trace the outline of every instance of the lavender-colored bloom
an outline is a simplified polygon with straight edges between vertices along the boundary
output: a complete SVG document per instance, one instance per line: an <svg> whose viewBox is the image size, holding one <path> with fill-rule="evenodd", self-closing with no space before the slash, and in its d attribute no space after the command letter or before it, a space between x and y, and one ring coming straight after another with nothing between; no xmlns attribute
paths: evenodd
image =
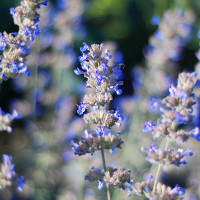
<svg viewBox="0 0 200 200"><path fill-rule="evenodd" d="M30 26L25 26L24 29L24 35L28 37L30 37L28 38L32 41L35 39L31 30Z"/></svg>
<svg viewBox="0 0 200 200"><path fill-rule="evenodd" d="M12 121L14 119L21 119L22 118L20 114L15 110L14 110L11 116Z"/></svg>
<svg viewBox="0 0 200 200"><path fill-rule="evenodd" d="M12 71L12 73L18 73L18 66L16 62L15 61L11 63L10 66L10 67Z"/></svg>
<svg viewBox="0 0 200 200"><path fill-rule="evenodd" d="M155 127L155 123L154 125L153 121L147 121L149 122L145 122L143 126L143 132L147 133L150 132L154 131Z"/></svg>
<svg viewBox="0 0 200 200"><path fill-rule="evenodd" d="M45 2L40 2L41 5L43 5L47 6L47 0L43 1Z"/></svg>
<svg viewBox="0 0 200 200"><path fill-rule="evenodd" d="M78 109L77 112L80 116L81 115L85 112L86 109L86 105L88 104L81 102L81 104L79 105L77 104Z"/></svg>
<svg viewBox="0 0 200 200"><path fill-rule="evenodd" d="M7 41L6 41L4 36L1 32L0 35L0 51L3 51L5 48L7 44Z"/></svg>
<svg viewBox="0 0 200 200"><path fill-rule="evenodd" d="M24 34L25 36L29 36L30 34L30 26L25 26L24 29Z"/></svg>
<svg viewBox="0 0 200 200"><path fill-rule="evenodd" d="M23 187L26 182L23 176L19 176L21 177L17 177L16 181L15 181L17 185L17 190L18 192L22 192L23 188Z"/></svg>
<svg viewBox="0 0 200 200"><path fill-rule="evenodd" d="M80 48L80 50L82 53L87 50L90 50L92 48L90 46L83 42L84 46Z"/></svg>
<svg viewBox="0 0 200 200"><path fill-rule="evenodd" d="M156 15L152 17L150 21L152 25L158 25L160 22L160 17Z"/></svg>
<svg viewBox="0 0 200 200"><path fill-rule="evenodd" d="M124 117L120 112L119 108L117 108L114 114L114 117L121 121L123 121Z"/></svg>
<svg viewBox="0 0 200 200"><path fill-rule="evenodd" d="M175 194L179 196L180 195L184 195L185 193L185 192L184 188L180 187L177 185L171 190L171 192L169 193L174 194Z"/></svg>
<svg viewBox="0 0 200 200"><path fill-rule="evenodd" d="M107 72L108 68L107 63L106 61L102 61L100 64L100 66L102 70L104 73Z"/></svg>
<svg viewBox="0 0 200 200"><path fill-rule="evenodd" d="M104 184L104 181L102 181L98 180L98 185L97 189L100 190L101 190Z"/></svg>
<svg viewBox="0 0 200 200"><path fill-rule="evenodd" d="M114 87L110 87L113 88L117 95L121 95L122 94L122 90L117 87L120 85L122 85L123 82L122 81L118 82Z"/></svg>
<svg viewBox="0 0 200 200"><path fill-rule="evenodd" d="M164 40L164 36L162 32L160 30L156 30L158 31L155 31L154 36L159 42L162 42Z"/></svg>
<svg viewBox="0 0 200 200"><path fill-rule="evenodd" d="M112 55L109 55L110 50L106 49L105 51L104 58L109 60L110 59L112 58Z"/></svg>
<svg viewBox="0 0 200 200"><path fill-rule="evenodd" d="M150 107L151 105L151 110L154 111L156 111L159 107L161 103L161 101L157 99L153 98L151 99L151 103Z"/></svg>
<svg viewBox="0 0 200 200"><path fill-rule="evenodd" d="M3 155L3 168L5 165L5 170L4 172L7 179L10 179L14 177L15 175L14 171L15 167L14 163L13 165L12 162L12 156L4 154Z"/></svg>
<svg viewBox="0 0 200 200"><path fill-rule="evenodd" d="M115 79L119 80L121 78L122 74L123 74L121 69L119 68L115 68L117 67L113 68L112 73L112 77L113 75Z"/></svg>
<svg viewBox="0 0 200 200"><path fill-rule="evenodd" d="M39 25L37 24L32 27L32 28L35 34L36 35L40 35L41 31L40 32Z"/></svg>
<svg viewBox="0 0 200 200"><path fill-rule="evenodd" d="M103 126L98 126L94 131L98 136L102 136L105 135L105 130Z"/></svg>
<svg viewBox="0 0 200 200"><path fill-rule="evenodd" d="M10 13L11 15L15 15L16 12L14 8L10 8Z"/></svg>
<svg viewBox="0 0 200 200"><path fill-rule="evenodd" d="M29 47L28 47L21 45L18 44L19 50L22 54L27 55L31 54L30 53Z"/></svg>
<svg viewBox="0 0 200 200"><path fill-rule="evenodd" d="M28 77L30 77L31 73L30 70L26 69L27 70L23 73Z"/></svg>
<svg viewBox="0 0 200 200"><path fill-rule="evenodd" d="M85 72L84 72L78 68L74 70L74 73L78 75L83 74L85 74Z"/></svg>
<svg viewBox="0 0 200 200"><path fill-rule="evenodd" d="M88 60L86 59L90 56L87 54L83 53L82 56L79 56L79 61L82 62L86 60Z"/></svg>
<svg viewBox="0 0 200 200"><path fill-rule="evenodd" d="M40 21L39 18L40 20L40 14L37 13L37 16L33 19L32 20L36 23Z"/></svg>
<svg viewBox="0 0 200 200"><path fill-rule="evenodd" d="M172 96L176 96L176 87L175 89L174 85L170 85L169 90L170 95Z"/></svg>
<svg viewBox="0 0 200 200"><path fill-rule="evenodd" d="M96 70L95 75L95 79L97 86L101 86L104 80L104 74L99 72L100 71Z"/></svg>

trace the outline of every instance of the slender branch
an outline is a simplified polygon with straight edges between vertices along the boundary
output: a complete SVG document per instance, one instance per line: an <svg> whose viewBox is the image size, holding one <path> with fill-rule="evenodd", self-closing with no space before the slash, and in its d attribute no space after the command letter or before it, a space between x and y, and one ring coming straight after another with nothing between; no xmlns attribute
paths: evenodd
<svg viewBox="0 0 200 200"><path fill-rule="evenodd" d="M154 194L159 180L161 169L162 164L159 163L157 170L155 179L153 187L153 192ZM166 151L168 149L169 143L169 138L167 137L165 146L164 150Z"/></svg>
<svg viewBox="0 0 200 200"><path fill-rule="evenodd" d="M102 136L100 136L101 152L103 165L104 171L105 173L107 169L106 167L106 163L105 160L104 151L102 143Z"/></svg>
<svg viewBox="0 0 200 200"><path fill-rule="evenodd" d="M100 136L100 141L101 149L101 153L103 165L104 173L107 171L105 158L103 146L102 140L102 136ZM111 200L109 188L109 184L106 184L107 192L107 200ZM98 104L98 113L100 119L100 104Z"/></svg>
<svg viewBox="0 0 200 200"><path fill-rule="evenodd" d="M103 146L102 143L102 136L100 137L101 149L102 160L103 164L104 172L106 172L107 168L106 167L106 163L105 159ZM107 192L107 199L110 200L111 200L109 188L109 184L106 184Z"/></svg>

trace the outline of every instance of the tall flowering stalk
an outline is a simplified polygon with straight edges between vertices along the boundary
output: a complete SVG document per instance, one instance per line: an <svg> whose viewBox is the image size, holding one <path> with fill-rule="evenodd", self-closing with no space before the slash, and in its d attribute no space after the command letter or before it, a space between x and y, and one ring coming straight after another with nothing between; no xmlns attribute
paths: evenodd
<svg viewBox="0 0 200 200"><path fill-rule="evenodd" d="M10 9L10 13L13 17L14 23L20 27L17 33L12 33L8 34L8 32L0 33L0 51L4 51L2 53L0 67L0 81L15 77L19 74L23 73L27 76L30 76L30 72L25 64L26 58L30 53L30 42L34 40L36 35L40 35L40 30L38 24L40 16L37 11L40 7L40 5L47 5L47 1L33 0L23 0L20 6Z"/></svg>
<svg viewBox="0 0 200 200"><path fill-rule="evenodd" d="M104 54L102 51L103 49L103 44L99 45L98 44L94 44L90 46L84 43L84 46L81 48L82 56L78 57L81 63L82 71L78 68L74 71L78 75L83 74L87 79L86 86L89 88L95 89L95 92L91 94L85 96L83 100L78 107L77 113L80 115L84 115L83 119L88 123L94 124L97 126L92 130L85 130L85 137L83 137L79 143L71 142L74 153L80 156L88 153L92 154L96 151L101 151L103 167L103 172L98 168L92 167L88 174L86 175L85 179L91 181L98 180L98 189L101 189L105 182L107 189L107 199L110 199L109 184L117 187L123 189L127 188L125 183L131 183L130 171L123 169L118 170L110 167L107 167L104 152L105 149L109 149L112 154L115 148L121 148L121 145L123 142L118 136L119 133L112 133L111 127L115 125L119 126L121 121L123 120L123 116L118 109L116 111L110 110L105 110L105 105L111 102L113 98L112 93L114 90L118 96L123 92L119 87L123 83L117 79L119 79L123 65L119 65L109 66L109 60L113 57L109 54L109 50L106 49ZM87 114L84 114L86 110L88 110Z"/></svg>
<svg viewBox="0 0 200 200"><path fill-rule="evenodd" d="M15 77L19 74L23 73L28 76L30 75L30 72L25 64L26 58L30 51L29 52L30 41L33 41L35 36L40 34L39 26L37 24L40 16L37 12L41 5L47 5L47 1L33 0L23 0L20 6L10 9L10 13L13 17L14 23L20 27L17 33L12 33L8 34L8 32L0 33L0 51L2 51L0 58L0 82L9 78ZM12 156L3 154L3 162L0 167L0 189L4 188L11 185L14 181L17 185L17 191L21 192L25 183L23 176L17 177L14 170L15 166L12 162ZM11 122L15 119L19 119L20 115L14 110L12 114L6 114L0 109L0 131L6 131L10 133L12 130L11 126Z"/></svg>
<svg viewBox="0 0 200 200"><path fill-rule="evenodd" d="M179 74L176 87L171 85L169 89L169 95L159 102L158 103L158 107L161 113L161 117L157 120L157 124L154 124L153 121L145 122L143 132L152 132L154 139L165 138L166 142L165 143L164 148L157 148L155 144L151 144L149 149L143 147L141 150L147 154L146 158L149 162L158 164L157 171L155 176L155 180L152 179L151 186L144 190L144 194L150 199L183 199L184 190L178 186L174 187L177 189L170 189L159 182L159 179L162 166L174 165L178 167L186 164L186 156L193 156L191 149L184 150L180 148L176 150L169 148L171 142L177 143L180 142L186 142L189 138L193 137L198 139L199 135L199 131L198 127L191 128L186 125L192 124L194 119L193 106L196 102L193 94L197 78L195 73L188 73L184 72ZM170 196L173 192L174 196Z"/></svg>

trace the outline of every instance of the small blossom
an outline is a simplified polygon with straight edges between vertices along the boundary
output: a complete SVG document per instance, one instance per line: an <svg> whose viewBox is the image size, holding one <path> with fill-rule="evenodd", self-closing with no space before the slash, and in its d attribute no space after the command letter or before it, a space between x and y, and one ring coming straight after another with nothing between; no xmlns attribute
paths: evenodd
<svg viewBox="0 0 200 200"><path fill-rule="evenodd" d="M160 22L160 17L155 15L155 17L154 15L151 19L151 24L154 25L158 25Z"/></svg>
<svg viewBox="0 0 200 200"><path fill-rule="evenodd" d="M101 73L97 70L96 69L95 75L95 79L97 86L101 86L104 80L105 80L104 75L105 74Z"/></svg>
<svg viewBox="0 0 200 200"><path fill-rule="evenodd" d="M143 132L148 133L149 132L153 132L155 128L155 123L154 125L153 121L147 121L149 122L145 122L143 126Z"/></svg>
<svg viewBox="0 0 200 200"><path fill-rule="evenodd" d="M23 187L26 182L23 176L19 176L21 177L17 177L16 181L15 181L17 185L17 190L18 192L22 192L23 188Z"/></svg>
<svg viewBox="0 0 200 200"><path fill-rule="evenodd" d="M104 73L108 71L107 61L106 63L106 61L102 61L100 64L100 66L102 70Z"/></svg>
<svg viewBox="0 0 200 200"><path fill-rule="evenodd" d="M124 117L120 112L119 108L117 108L113 116L118 119L118 120L123 121Z"/></svg>
<svg viewBox="0 0 200 200"><path fill-rule="evenodd" d="M47 6L47 0L46 0L42 2L39 3L42 5Z"/></svg>
<svg viewBox="0 0 200 200"><path fill-rule="evenodd" d="M84 74L86 73L82 71L78 68L74 70L74 73L78 75L83 74Z"/></svg>
<svg viewBox="0 0 200 200"><path fill-rule="evenodd" d="M10 13L11 15L15 15L16 12L14 8L10 8Z"/></svg>
<svg viewBox="0 0 200 200"><path fill-rule="evenodd" d="M99 136L101 136L105 135L105 130L103 126L97 126L96 130L95 128L95 133Z"/></svg>
<svg viewBox="0 0 200 200"><path fill-rule="evenodd" d="M83 113L84 113L86 109L86 105L88 104L81 102L81 104L79 105L77 104L78 109L77 112L79 115L83 115Z"/></svg>
<svg viewBox="0 0 200 200"><path fill-rule="evenodd" d="M6 42L4 35L3 37L2 33L0 33L0 51L3 51L5 48L7 44L7 40Z"/></svg>
<svg viewBox="0 0 200 200"><path fill-rule="evenodd" d="M101 190L104 184L104 181L102 181L98 180L98 185L97 189L100 190Z"/></svg>

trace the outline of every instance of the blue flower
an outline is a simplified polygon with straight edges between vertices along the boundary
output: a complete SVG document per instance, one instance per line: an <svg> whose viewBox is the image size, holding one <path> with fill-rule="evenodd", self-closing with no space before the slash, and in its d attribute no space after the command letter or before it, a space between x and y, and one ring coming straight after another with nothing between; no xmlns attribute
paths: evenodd
<svg viewBox="0 0 200 200"><path fill-rule="evenodd" d="M124 117L120 112L119 108L117 108L114 114L114 117L121 121L123 121Z"/></svg>
<svg viewBox="0 0 200 200"><path fill-rule="evenodd" d="M108 55L110 51L111 50L106 49L105 51L104 58L109 60L110 59L112 58L112 55Z"/></svg>
<svg viewBox="0 0 200 200"><path fill-rule="evenodd" d="M7 44L7 41L6 41L4 36L1 32L0 35L0 51L3 51L5 48Z"/></svg>
<svg viewBox="0 0 200 200"><path fill-rule="evenodd" d="M103 126L97 126L97 128L93 131L99 136L101 136L105 135L105 130Z"/></svg>
<svg viewBox="0 0 200 200"><path fill-rule="evenodd" d="M88 104L81 102L81 104L79 105L77 104L78 109L77 112L80 116L81 115L85 112L86 109L86 105Z"/></svg>
<svg viewBox="0 0 200 200"><path fill-rule="evenodd" d="M91 48L91 47L87 45L87 44L83 42L84 46L80 48L80 50L82 53L87 50L90 50Z"/></svg>
<svg viewBox="0 0 200 200"><path fill-rule="evenodd" d="M47 6L47 0L43 1L45 2L41 2L38 4L43 5Z"/></svg>
<svg viewBox="0 0 200 200"><path fill-rule="evenodd" d="M158 25L160 22L160 17L156 15L152 17L150 21L152 25Z"/></svg>
<svg viewBox="0 0 200 200"><path fill-rule="evenodd" d="M178 183L171 191L171 194L175 194L179 196L182 195L186 194L185 193L185 192L184 188L180 187L179 187Z"/></svg>
<svg viewBox="0 0 200 200"><path fill-rule="evenodd" d="M149 122L145 122L143 126L143 132L146 133L154 131L155 127L155 123L154 125L153 121L147 121Z"/></svg>
<svg viewBox="0 0 200 200"><path fill-rule="evenodd" d="M24 29L24 35L28 37L30 37L28 38L32 41L35 39L31 30L30 26L25 26Z"/></svg>
<svg viewBox="0 0 200 200"><path fill-rule="evenodd" d="M104 181L102 181L98 180L98 184L97 189L100 190L101 190L104 184Z"/></svg>
<svg viewBox="0 0 200 200"><path fill-rule="evenodd" d="M35 35L39 35L41 32L39 28L39 25L37 24L32 27L32 28L35 34Z"/></svg>
<svg viewBox="0 0 200 200"><path fill-rule="evenodd" d="M106 61L102 61L100 64L100 66L102 70L104 73L107 72L108 68L107 63Z"/></svg>
<svg viewBox="0 0 200 200"><path fill-rule="evenodd" d="M18 66L16 62L15 61L11 63L10 66L10 67L12 71L12 73L18 73Z"/></svg>
<svg viewBox="0 0 200 200"><path fill-rule="evenodd" d="M18 192L22 192L23 188L23 187L26 182L23 176L21 176L17 178L15 182L16 182L17 186L17 190Z"/></svg>
<svg viewBox="0 0 200 200"><path fill-rule="evenodd" d="M102 73L101 73L97 70L96 69L95 75L95 79L97 86L101 86L104 80L105 75Z"/></svg>
<svg viewBox="0 0 200 200"><path fill-rule="evenodd" d="M16 12L14 8L10 8L10 13L11 15L15 15Z"/></svg>
<svg viewBox="0 0 200 200"><path fill-rule="evenodd" d="M74 73L78 75L83 74L85 74L85 72L84 72L78 68L74 70Z"/></svg>

